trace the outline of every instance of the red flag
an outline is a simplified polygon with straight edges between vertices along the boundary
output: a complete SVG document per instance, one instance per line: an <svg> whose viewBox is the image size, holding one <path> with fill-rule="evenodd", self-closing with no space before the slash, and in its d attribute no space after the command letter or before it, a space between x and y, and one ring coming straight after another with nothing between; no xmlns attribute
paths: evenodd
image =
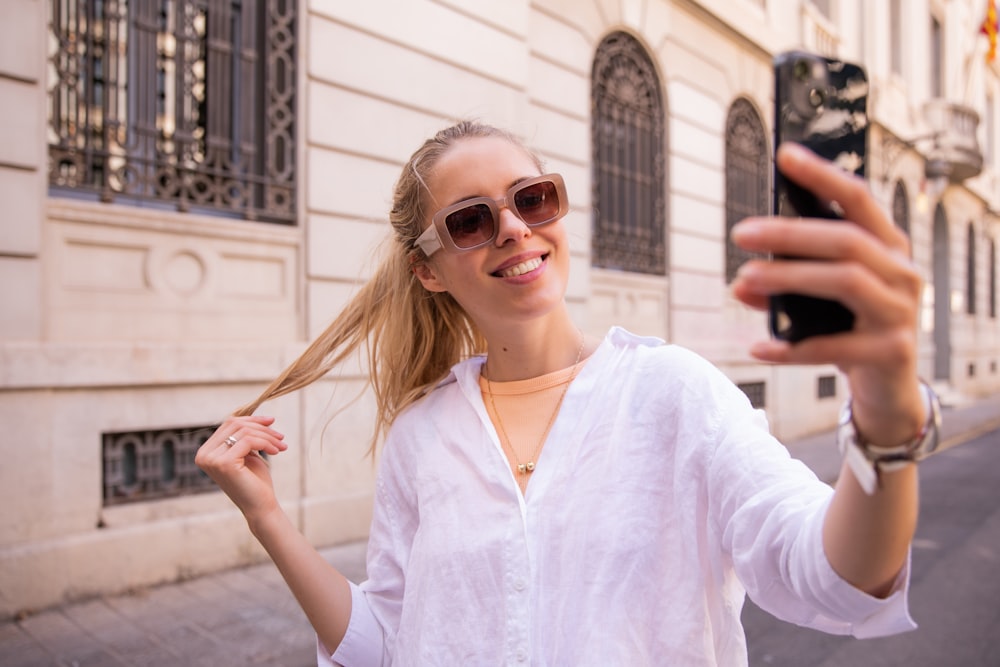
<svg viewBox="0 0 1000 667"><path fill-rule="evenodd" d="M988 0L987 13L980 27L980 33L987 36L989 44L989 49L986 56L987 63L991 63L995 59L997 50L998 30L998 18L996 4L996 0Z"/></svg>

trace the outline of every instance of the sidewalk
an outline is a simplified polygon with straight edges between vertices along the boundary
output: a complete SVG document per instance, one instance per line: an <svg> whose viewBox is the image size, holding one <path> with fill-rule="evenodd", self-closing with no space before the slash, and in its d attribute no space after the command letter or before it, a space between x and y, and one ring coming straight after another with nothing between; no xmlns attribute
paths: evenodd
<svg viewBox="0 0 1000 667"><path fill-rule="evenodd" d="M50 610L15 621L0 624L0 664L4 667L224 667L240 665L283 667L315 666L315 639L308 622L272 565L268 563L145 590L130 595L102 598ZM1000 427L1000 395L945 408L942 429L942 446L946 448ZM823 480L832 481L838 473L840 461L832 432L825 432L787 444L793 455L805 461ZM364 542L323 549L324 556L354 582L364 578Z"/></svg>

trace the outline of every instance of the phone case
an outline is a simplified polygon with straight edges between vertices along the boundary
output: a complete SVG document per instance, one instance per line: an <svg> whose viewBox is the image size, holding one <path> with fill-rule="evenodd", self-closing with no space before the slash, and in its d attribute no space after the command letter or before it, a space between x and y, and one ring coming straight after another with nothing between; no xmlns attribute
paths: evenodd
<svg viewBox="0 0 1000 667"><path fill-rule="evenodd" d="M864 70L857 65L808 53L796 51L779 54L774 61L775 87L775 148L787 141L797 142L848 171L864 177L866 172L868 123L867 112L868 81ZM837 301L795 294L781 294L770 297L769 328L774 337L793 342L812 336L830 334L850 330L855 322L853 313ZM774 213L779 216L836 219L840 217L833 208L788 180L775 167L774 174Z"/></svg>

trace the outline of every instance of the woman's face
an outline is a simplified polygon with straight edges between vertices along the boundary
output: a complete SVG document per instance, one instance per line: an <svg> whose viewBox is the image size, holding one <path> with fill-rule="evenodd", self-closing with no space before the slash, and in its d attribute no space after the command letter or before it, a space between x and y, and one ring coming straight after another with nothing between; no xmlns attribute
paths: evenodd
<svg viewBox="0 0 1000 667"><path fill-rule="evenodd" d="M449 292L483 331L488 331L494 326L538 318L562 307L569 273L569 248L562 220L536 227L528 227L509 209L501 208L498 234L495 242L459 254L443 250L434 253L424 264L415 266L416 275L428 290ZM531 157L521 148L502 138L464 138L451 147L438 161L427 180L430 198L428 209L431 214L449 205L474 197L502 198L513 185L540 174ZM429 216L422 226L426 229L431 223Z"/></svg>

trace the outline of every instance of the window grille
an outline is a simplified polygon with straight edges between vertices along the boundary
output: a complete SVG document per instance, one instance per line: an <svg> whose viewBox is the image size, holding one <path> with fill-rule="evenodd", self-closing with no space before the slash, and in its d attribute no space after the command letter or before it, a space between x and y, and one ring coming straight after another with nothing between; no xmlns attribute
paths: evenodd
<svg viewBox="0 0 1000 667"><path fill-rule="evenodd" d="M967 281L967 291L966 310L967 314L974 315L976 312L976 254L975 231L973 223L969 223L967 230L967 269L966 273Z"/></svg>
<svg viewBox="0 0 1000 667"><path fill-rule="evenodd" d="M897 181L894 189L892 211L894 224L909 236L910 233L910 219L908 195L905 186L901 181Z"/></svg>
<svg viewBox="0 0 1000 667"><path fill-rule="evenodd" d="M736 386L748 397L752 407L761 409L765 407L765 395L766 385L764 381L756 382L741 383Z"/></svg>
<svg viewBox="0 0 1000 667"><path fill-rule="evenodd" d="M215 490L215 483L195 465L194 458L198 448L210 437L218 425L200 427L108 433L102 434L103 486L103 501L105 506L170 497Z"/></svg>
<svg viewBox="0 0 1000 667"><path fill-rule="evenodd" d="M594 225L592 263L599 267L663 276L666 270L665 140L660 82L652 62L640 44L631 36L618 32L606 37L596 51L592 76L592 121Z"/></svg>
<svg viewBox="0 0 1000 667"><path fill-rule="evenodd" d="M726 184L726 282L732 282L740 266L749 259L764 256L759 253L745 251L730 240L731 230L736 223L749 216L766 215L769 210L769 179L770 154L765 131L759 116L750 102L744 99L738 99L732 104L727 121L725 166Z"/></svg>
<svg viewBox="0 0 1000 667"><path fill-rule="evenodd" d="M295 1L272 0L51 0L48 142L49 146L49 185L55 194L92 196L104 202L118 202L287 223L295 222Z"/></svg>
<svg viewBox="0 0 1000 667"><path fill-rule="evenodd" d="M817 378L817 398L821 399L826 398L832 398L836 396L836 376L829 375L827 376L821 376Z"/></svg>

